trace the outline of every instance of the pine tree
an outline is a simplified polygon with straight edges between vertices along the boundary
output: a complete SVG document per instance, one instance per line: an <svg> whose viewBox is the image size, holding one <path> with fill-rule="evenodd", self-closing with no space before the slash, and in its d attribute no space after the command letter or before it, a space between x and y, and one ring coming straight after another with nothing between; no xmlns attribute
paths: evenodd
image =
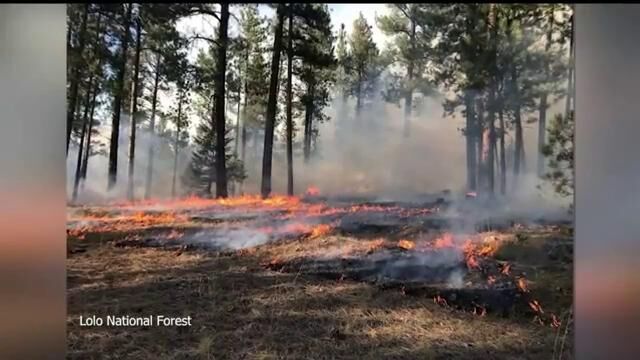
<svg viewBox="0 0 640 360"><path fill-rule="evenodd" d="M415 90L421 91L426 96L432 95L434 90L431 84L424 76L423 71L426 67L429 59L431 44L435 34L426 18L431 10L429 4L388 4L390 14L377 18L378 27L384 34L393 38L391 53L392 61L403 68L403 78L400 86L392 91L395 95L399 95L404 98L404 121L403 136L408 137L410 133L410 120L412 111L413 97Z"/></svg>
<svg viewBox="0 0 640 360"><path fill-rule="evenodd" d="M352 55L353 77L351 81L351 92L356 98L356 106L355 111L357 120L359 118L361 111L367 100L374 95L375 86L382 69L379 57L379 51L373 39L373 35L371 27L367 22L362 13L360 13L358 18L353 23L353 27L349 39L349 43Z"/></svg>
<svg viewBox="0 0 640 360"><path fill-rule="evenodd" d="M263 160L261 186L261 194L263 198L267 198L271 192L272 155L273 149L273 143L277 106L277 101L280 64L280 58L282 47L282 40L283 26L286 10L284 4L277 4L276 19L271 65L271 75L269 87L269 93L265 120L266 118L265 135L263 153Z"/></svg>
<svg viewBox="0 0 640 360"><path fill-rule="evenodd" d="M117 73L114 90L114 97L112 109L113 114L109 153L109 164L108 189L112 189L117 183L118 154L120 121L123 96L125 96L124 89L124 82L126 73L127 57L127 53L129 44L130 32L130 26L133 6L130 2L122 11L125 12L122 32L120 36L120 47L117 62L113 65L116 69Z"/></svg>

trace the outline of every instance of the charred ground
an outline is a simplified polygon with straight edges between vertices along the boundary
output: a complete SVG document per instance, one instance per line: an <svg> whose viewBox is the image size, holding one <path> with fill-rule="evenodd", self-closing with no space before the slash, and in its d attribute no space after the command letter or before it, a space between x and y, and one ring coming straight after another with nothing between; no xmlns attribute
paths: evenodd
<svg viewBox="0 0 640 360"><path fill-rule="evenodd" d="M177 202L70 208L68 246L69 358L94 358L145 357L181 359L218 358L307 358L310 352L324 358L382 357L387 358L564 358L572 355L572 233L568 224L477 216L478 198L454 202L446 196L426 197L410 203L382 202L363 199L323 199L315 196L307 199L276 197L265 201L251 197L222 200L191 199ZM195 325L190 328L82 328L77 325L79 315L142 314L192 315Z"/></svg>

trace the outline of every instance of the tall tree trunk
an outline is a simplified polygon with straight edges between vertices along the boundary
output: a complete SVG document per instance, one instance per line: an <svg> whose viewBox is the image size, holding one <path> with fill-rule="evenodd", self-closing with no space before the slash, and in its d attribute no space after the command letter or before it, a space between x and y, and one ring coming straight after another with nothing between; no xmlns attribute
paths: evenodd
<svg viewBox="0 0 640 360"><path fill-rule="evenodd" d="M212 186L215 176L215 157L210 167L210 172L207 178L207 185L205 189L205 193L210 197L212 194L211 190ZM215 94L211 96L210 102L211 110L211 123L212 131L215 133L212 135L217 137L216 132L216 119L215 102Z"/></svg>
<svg viewBox="0 0 640 360"><path fill-rule="evenodd" d="M489 24L491 55L491 63L489 83L488 114L489 141L488 168L488 184L490 194L494 194L495 188L495 160L496 138L495 124L496 104L497 61L497 36L497 13L496 4L490 4Z"/></svg>
<svg viewBox="0 0 640 360"><path fill-rule="evenodd" d="M569 62L568 77L567 92L565 108L565 119L569 118L573 96L574 98L574 16L572 13L570 20L570 26L569 53Z"/></svg>
<svg viewBox="0 0 640 360"><path fill-rule="evenodd" d="M234 131L234 153L235 157L239 157L239 147L240 139L241 107L242 104L241 99L242 87L243 86L239 85L237 95L237 110L236 123ZM238 72L239 80L242 74L240 66Z"/></svg>
<svg viewBox="0 0 640 360"><path fill-rule="evenodd" d="M290 2L289 7L288 39L287 55L288 59L287 72L287 112L286 116L287 150L287 194L292 197L294 192L293 175L293 130L292 107L292 72L293 50L293 14L292 5Z"/></svg>
<svg viewBox="0 0 640 360"><path fill-rule="evenodd" d="M277 93L279 78L279 68L281 51L284 14L284 4L279 4L277 10L277 23L275 28L275 32L273 50L271 65L271 76L266 116L265 137L264 141L262 174L261 189L261 194L263 198L267 198L271 192L272 154L275 120L277 105Z"/></svg>
<svg viewBox="0 0 640 360"><path fill-rule="evenodd" d="M500 191L502 195L506 195L507 182L506 167L506 162L505 139L505 135L507 130L505 126L504 115L502 108L499 112L500 132L499 142L500 162Z"/></svg>
<svg viewBox="0 0 640 360"><path fill-rule="evenodd" d="M176 186L177 170L179 150L180 137L182 128L181 129L182 122L181 118L182 114L182 104L183 100L182 93L182 89L179 89L178 110L176 126L177 127L176 131L176 135L174 141L174 161L173 165L172 188L171 192L172 198L176 198Z"/></svg>
<svg viewBox="0 0 640 360"><path fill-rule="evenodd" d="M87 125L90 103L91 95L91 91L93 87L93 79L94 75L92 73L87 86L86 95L84 106L84 110L82 127L81 131L79 147L77 157L77 162L76 166L74 183L72 195L72 202L76 203L78 192L78 187L80 182L83 150L85 134L86 133Z"/></svg>
<svg viewBox="0 0 640 360"><path fill-rule="evenodd" d="M155 136L155 124L157 109L157 94L159 89L161 58L160 54L156 54L156 62L154 84L152 95L152 107L150 121L149 135L148 158L147 171L146 175L144 199L147 200L151 198L151 190L153 171Z"/></svg>
<svg viewBox="0 0 640 360"><path fill-rule="evenodd" d="M81 176L82 180L85 180L87 176L88 162L90 156L91 142L92 131L93 131L94 114L96 103L96 97L99 90L99 85L97 81L94 86L92 98L91 103L91 107L89 120L88 127L86 144L83 163L81 169Z"/></svg>
<svg viewBox="0 0 640 360"><path fill-rule="evenodd" d="M136 135L137 122L136 118L137 112L137 104L139 80L139 69L141 46L141 28L140 11L136 23L136 45L134 63L134 71L131 102L131 119L130 142L129 153L128 176L128 185L127 196L130 201L134 201L134 171L135 157Z"/></svg>
<svg viewBox="0 0 640 360"><path fill-rule="evenodd" d="M75 60L78 62L74 64L73 74L70 80L70 87L69 102L67 110L67 128L66 151L67 155L70 142L75 114L76 103L78 96L78 92L79 80L83 66L82 56L84 49L88 15L90 3L86 3L83 14L79 34L79 40Z"/></svg>
<svg viewBox="0 0 640 360"><path fill-rule="evenodd" d="M361 111L362 107L362 96L361 92L362 82L362 71L358 69L358 77L356 91L356 121L359 121Z"/></svg>
<svg viewBox="0 0 640 360"><path fill-rule="evenodd" d="M82 180L86 180L88 161L90 155L91 143L91 137L93 129L94 115L95 108L96 102L96 98L100 88L100 79L98 78L98 74L95 74L96 78L92 91L91 107L89 120L88 123L87 139L85 145L85 152L83 156L80 175ZM100 38L102 34L101 25L102 16L98 13L96 23L96 34L95 43L99 45ZM102 66L102 56L98 56L98 61L96 69L96 72L99 72Z"/></svg>
<svg viewBox="0 0 640 360"><path fill-rule="evenodd" d="M108 187L109 190L113 189L116 184L117 180L118 154L119 137L121 109L124 86L124 82L126 71L127 53L129 40L130 26L133 4L129 3L127 8L123 34L121 40L121 50L117 75L113 105L113 114L110 144L109 160Z"/></svg>
<svg viewBox="0 0 640 360"><path fill-rule="evenodd" d="M483 101L482 96L479 96L476 101L477 105L476 121L477 149L477 158L478 156L477 165L477 190L483 190L486 181L485 176L484 141L484 105Z"/></svg>
<svg viewBox="0 0 640 360"><path fill-rule="evenodd" d="M411 18L411 32L410 36L411 52L408 63L407 70L408 85L407 92L405 96L404 118L403 137L408 138L410 134L410 125L412 110L413 91L414 65L415 48L416 36L416 22Z"/></svg>
<svg viewBox="0 0 640 360"><path fill-rule="evenodd" d="M544 177L545 167L545 157L543 153L543 149L546 143L546 115L548 104L548 95L545 91L541 96L539 106L539 116L538 139L537 175L540 177ZM554 5L551 5L551 11L548 19L549 23L546 37L545 52L548 57L552 39L554 16ZM546 59L545 61L543 70L546 82L548 83L549 79L549 63Z"/></svg>
<svg viewBox="0 0 640 360"><path fill-rule="evenodd" d="M514 161L514 166L513 171L514 179L513 181L514 187L517 187L519 176L523 169L523 152L524 148L523 131L521 115L520 90L518 80L518 73L516 67L511 65L511 77L510 81L514 99L513 111L514 115L515 138Z"/></svg>
<svg viewBox="0 0 640 360"><path fill-rule="evenodd" d="M244 115L241 124L241 161L244 166L245 162L247 137L246 121L248 101L248 70L249 52L247 47L245 54L245 70L244 93L244 102L243 107ZM239 190L240 195L243 195L243 186L244 180L240 179Z"/></svg>
<svg viewBox="0 0 640 360"><path fill-rule="evenodd" d="M467 185L468 191L476 191L477 184L476 181L476 159L476 130L474 108L475 101L473 93L468 89L465 93L466 120L465 129L467 164Z"/></svg>
<svg viewBox="0 0 640 360"><path fill-rule="evenodd" d="M314 108L314 104L313 100L315 95L315 84L312 80L308 85L307 92L307 100L305 104L305 112L304 133L303 150L305 163L308 163L311 155L311 144L312 124Z"/></svg>
<svg viewBox="0 0 640 360"><path fill-rule="evenodd" d="M221 12L218 39L219 44L217 54L215 93L216 105L216 153L216 198L224 198L228 197L226 164L226 115L223 109L225 109L225 87L227 48L228 36L229 3L220 3L221 8Z"/></svg>

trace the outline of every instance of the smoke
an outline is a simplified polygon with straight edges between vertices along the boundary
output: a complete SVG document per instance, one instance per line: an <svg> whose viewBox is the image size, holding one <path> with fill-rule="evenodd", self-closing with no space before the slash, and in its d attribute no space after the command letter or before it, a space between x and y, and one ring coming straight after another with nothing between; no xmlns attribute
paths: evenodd
<svg viewBox="0 0 640 360"><path fill-rule="evenodd" d="M264 244L270 241L271 237L266 233L259 230L250 228L243 226L233 227L230 225L224 225L211 230L202 231L184 238L181 240L187 243L197 244L216 249L228 249L237 250L256 246Z"/></svg>
<svg viewBox="0 0 640 360"><path fill-rule="evenodd" d="M118 152L118 168L116 186L108 191L108 178L109 156L108 151L111 126L100 127L100 133L91 140L101 141L105 146L106 151L92 155L88 162L86 180L82 181L79 186L78 197L76 203L82 204L93 203L104 203L110 201L127 199L130 129L129 114L122 113L121 118ZM144 123L138 125L136 132L136 140L134 174L134 196L138 199L143 199L149 163L149 146L153 144L153 166L151 188L151 198L167 198L171 196L171 192L173 176L174 154L166 138L162 138L155 133L151 133ZM67 159L67 187L68 201L71 201L76 171L78 145L71 145ZM176 181L176 191L179 195L182 191L180 179L188 164L191 152L188 147L179 153Z"/></svg>

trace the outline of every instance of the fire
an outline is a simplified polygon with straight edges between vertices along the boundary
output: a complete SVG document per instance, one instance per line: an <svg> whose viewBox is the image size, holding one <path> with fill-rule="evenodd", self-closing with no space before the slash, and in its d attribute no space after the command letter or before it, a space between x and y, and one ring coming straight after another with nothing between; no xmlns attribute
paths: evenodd
<svg viewBox="0 0 640 360"><path fill-rule="evenodd" d="M480 266L475 256L471 254L471 255L467 257L467 261L466 261L468 269L475 269L480 268Z"/></svg>
<svg viewBox="0 0 640 360"><path fill-rule="evenodd" d="M510 270L511 266L509 263L505 263L502 267L501 272L504 275L509 275Z"/></svg>
<svg viewBox="0 0 640 360"><path fill-rule="evenodd" d="M489 285L493 285L496 281L496 278L493 276L489 276L487 280L487 282Z"/></svg>
<svg viewBox="0 0 640 360"><path fill-rule="evenodd" d="M384 247L385 241L382 239L375 239L377 240L372 241L368 248L367 253L370 253L375 251Z"/></svg>
<svg viewBox="0 0 640 360"><path fill-rule="evenodd" d="M555 314L552 314L551 317L551 327L554 328L559 328L561 325L561 321L559 321Z"/></svg>
<svg viewBox="0 0 640 360"><path fill-rule="evenodd" d="M527 285L527 283L525 279L521 277L517 281L517 286L523 293L529 292Z"/></svg>
<svg viewBox="0 0 640 360"><path fill-rule="evenodd" d="M316 187L312 185L308 187L305 193L308 196L319 196L320 194L320 190Z"/></svg>
<svg viewBox="0 0 640 360"><path fill-rule="evenodd" d="M407 240L400 240L397 246L400 248L407 250L411 250L415 248L415 244L413 241Z"/></svg>
<svg viewBox="0 0 640 360"><path fill-rule="evenodd" d="M474 308L473 312L475 316L476 315L482 317L486 315L486 309L485 307L474 304Z"/></svg>
<svg viewBox="0 0 640 360"><path fill-rule="evenodd" d="M452 247L454 246L452 234L448 233L446 233L440 237L436 239L433 246L436 248L445 248Z"/></svg>
<svg viewBox="0 0 640 360"><path fill-rule="evenodd" d="M434 298L434 303L443 306L448 306L447 301L439 295L436 295Z"/></svg>
<svg viewBox="0 0 640 360"><path fill-rule="evenodd" d="M544 314L544 312L541 306L538 302L537 300L532 300L534 301L529 302L529 306L537 313L542 314Z"/></svg>
<svg viewBox="0 0 640 360"><path fill-rule="evenodd" d="M322 236L327 234L332 230L332 226L327 224L321 224L319 225L314 227L311 232L311 236L313 237L317 237Z"/></svg>

